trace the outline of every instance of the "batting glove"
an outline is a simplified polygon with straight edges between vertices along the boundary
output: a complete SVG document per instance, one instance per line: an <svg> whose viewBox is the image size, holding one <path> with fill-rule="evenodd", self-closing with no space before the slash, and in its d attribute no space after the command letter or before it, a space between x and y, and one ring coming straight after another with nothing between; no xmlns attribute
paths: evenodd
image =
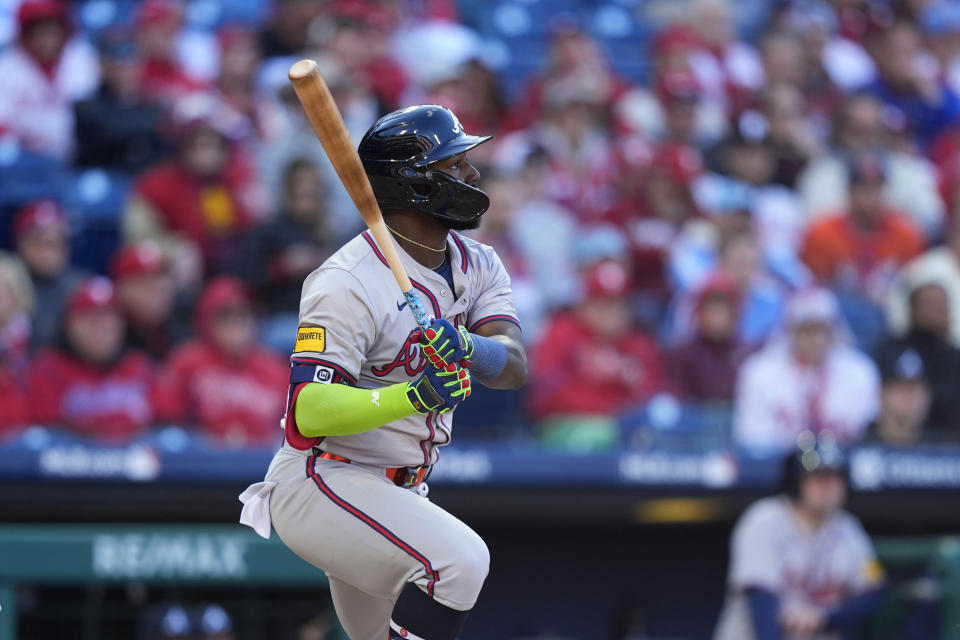
<svg viewBox="0 0 960 640"><path fill-rule="evenodd" d="M442 413L449 411L471 394L471 383L469 371L452 362L441 369L426 367L421 375L415 380L408 383L406 393L409 400L415 411L422 414L426 414L435 411Z"/></svg>
<svg viewBox="0 0 960 640"><path fill-rule="evenodd" d="M436 368L440 369L450 364L456 364L465 360L469 361L474 351L473 336L462 326L456 328L447 320L439 318L433 320L428 328L421 332L419 343L428 361Z"/></svg>

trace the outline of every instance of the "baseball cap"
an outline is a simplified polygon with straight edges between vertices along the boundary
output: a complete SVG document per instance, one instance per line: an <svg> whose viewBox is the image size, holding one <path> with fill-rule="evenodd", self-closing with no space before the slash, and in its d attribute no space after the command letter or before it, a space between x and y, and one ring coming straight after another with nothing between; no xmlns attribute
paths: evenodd
<svg viewBox="0 0 960 640"><path fill-rule="evenodd" d="M136 26L139 28L156 24L169 23L178 23L182 17L182 13L179 5L171 0L147 0L140 5L136 18Z"/></svg>
<svg viewBox="0 0 960 640"><path fill-rule="evenodd" d="M66 309L68 313L115 308L116 302L114 288L110 280L104 277L94 277L79 285L69 296Z"/></svg>
<svg viewBox="0 0 960 640"><path fill-rule="evenodd" d="M741 295L740 288L735 280L724 272L718 272L708 277L708 278L698 290L696 296L696 305L698 309L702 308L706 302L718 299L723 299L735 306L739 306Z"/></svg>
<svg viewBox="0 0 960 640"><path fill-rule="evenodd" d="M121 248L115 255L110 266L110 274L116 282L126 277L163 272L167 267L166 259L160 246L155 241L145 240Z"/></svg>
<svg viewBox="0 0 960 640"><path fill-rule="evenodd" d="M25 0L19 7L17 11L17 19L21 33L35 23L45 20L56 20L60 22L65 26L68 26L68 16L66 8L60 0Z"/></svg>
<svg viewBox="0 0 960 640"><path fill-rule="evenodd" d="M813 287L795 293L788 302L786 310L786 319L788 327L808 324L828 324L833 325L839 317L839 306L835 295L827 289L819 287Z"/></svg>
<svg viewBox="0 0 960 640"><path fill-rule="evenodd" d="M13 227L13 235L15 242L19 242L28 234L35 230L53 228L61 230L66 233L68 229L66 217L61 207L55 200L43 199L29 203L18 210L14 216Z"/></svg>
<svg viewBox="0 0 960 640"><path fill-rule="evenodd" d="M596 298L607 297L621 297L627 294L631 285L629 273L622 263L612 260L603 260L588 268L585 274L586 293L588 297Z"/></svg>
<svg viewBox="0 0 960 640"><path fill-rule="evenodd" d="M896 382L924 382L928 379L923 359L915 349L908 347L890 354L883 354L877 359L883 383Z"/></svg>

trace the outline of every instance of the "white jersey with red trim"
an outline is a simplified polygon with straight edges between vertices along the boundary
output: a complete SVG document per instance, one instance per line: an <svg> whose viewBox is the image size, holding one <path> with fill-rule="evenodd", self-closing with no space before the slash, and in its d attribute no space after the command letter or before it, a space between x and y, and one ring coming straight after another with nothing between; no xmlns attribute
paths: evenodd
<svg viewBox="0 0 960 640"><path fill-rule="evenodd" d="M750 588L761 589L778 596L781 610L802 606L829 610L876 585L882 580L883 572L875 556L870 540L857 519L845 511L839 512L829 519L816 531L811 531L798 521L788 498L780 496L761 499L746 510L735 527L732 536L727 598L713 640L751 640L755 638L746 592ZM833 633L821 633L814 636L804 636L804 640L839 640ZM790 640L795 636L783 636Z"/></svg>
<svg viewBox="0 0 960 640"><path fill-rule="evenodd" d="M338 382L373 389L415 379L427 364L418 345L408 339L416 325L386 261L371 234L366 230L341 248L304 281L300 305L298 338L291 360L291 391L288 406L292 406L300 387L307 382ZM420 264L396 244L401 261L428 314L474 330L489 322L501 320L519 324L512 297L510 278L493 248L452 232L448 235L447 252L452 268L454 291L442 275ZM287 443L302 451L313 446L359 463L387 467L433 464L439 456L437 448L450 442L454 410L443 414L414 415L357 435L305 438L296 428L291 410L284 419Z"/></svg>

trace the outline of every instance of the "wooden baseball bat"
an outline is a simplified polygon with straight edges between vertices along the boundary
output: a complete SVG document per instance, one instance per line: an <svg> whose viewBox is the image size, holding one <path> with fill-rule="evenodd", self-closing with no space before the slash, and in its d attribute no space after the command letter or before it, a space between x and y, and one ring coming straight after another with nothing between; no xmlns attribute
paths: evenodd
<svg viewBox="0 0 960 640"><path fill-rule="evenodd" d="M342 117L325 82L320 74L315 60L304 59L292 64L288 74L291 83L318 138L344 186L355 204L386 259L400 287L419 326L424 329L429 325L429 319L401 263L392 238L387 229L357 151L351 140Z"/></svg>

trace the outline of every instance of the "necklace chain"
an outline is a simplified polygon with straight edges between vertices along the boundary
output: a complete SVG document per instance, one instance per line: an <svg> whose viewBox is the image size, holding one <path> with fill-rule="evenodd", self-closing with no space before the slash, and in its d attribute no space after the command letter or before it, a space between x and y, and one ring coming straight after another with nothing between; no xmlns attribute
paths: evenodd
<svg viewBox="0 0 960 640"><path fill-rule="evenodd" d="M442 253L446 251L446 242L445 240L444 245L442 248L438 249L429 246L411 239L401 234L394 229L388 225L385 225L391 233L398 237L419 247L438 253Z"/></svg>

